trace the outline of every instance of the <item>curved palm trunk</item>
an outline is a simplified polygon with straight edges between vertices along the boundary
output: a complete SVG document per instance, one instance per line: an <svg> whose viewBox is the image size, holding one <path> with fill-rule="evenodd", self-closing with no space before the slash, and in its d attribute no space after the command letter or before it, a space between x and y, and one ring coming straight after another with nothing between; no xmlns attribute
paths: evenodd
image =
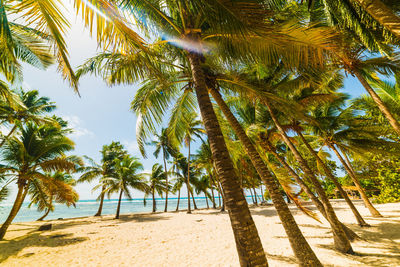
<svg viewBox="0 0 400 267"><path fill-rule="evenodd" d="M218 207L221 207L221 197L220 192L221 191L217 190L218 196L218 200L219 202Z"/></svg>
<svg viewBox="0 0 400 267"><path fill-rule="evenodd" d="M198 209L196 204L193 192L193 191L192 189L190 193L191 193L192 200L193 202L193 206L195 210Z"/></svg>
<svg viewBox="0 0 400 267"><path fill-rule="evenodd" d="M43 221L45 217L46 218L47 217L50 211L50 209L46 209L46 211L44 215L38 219L36 220L39 221Z"/></svg>
<svg viewBox="0 0 400 267"><path fill-rule="evenodd" d="M342 223L338 219L332 206L320 183L311 170L306 161L301 155L291 141L277 119L269 103L265 101L265 105L266 104L272 119L274 123L281 135L284 141L290 149L306 175L310 179L313 184L318 195L320 197L327 215L327 219L330 224L333 231L334 242L336 249L344 253L354 254L354 252L350 243L342 226Z"/></svg>
<svg viewBox="0 0 400 267"><path fill-rule="evenodd" d="M201 55L187 51L189 52L189 59L192 71L196 94L206 132L208 136L211 149L216 168L216 170L223 187L225 200L229 214L230 220L236 243L236 247L238 252L239 260L241 266L268 266L267 260L254 222L238 181L223 135L207 91L205 76L201 67Z"/></svg>
<svg viewBox="0 0 400 267"><path fill-rule="evenodd" d="M400 135L400 126L399 122L395 119L393 115L386 105L381 99L379 96L373 89L361 74L358 70L352 70L354 74L358 79L363 86L370 95L373 100L376 104L377 106L387 119L391 125L398 135Z"/></svg>
<svg viewBox="0 0 400 267"><path fill-rule="evenodd" d="M365 222L361 215L356 208L353 203L350 199L347 194L343 189L341 184L337 181L336 177L332 174L331 170L327 167L325 163L310 145L301 132L302 131L296 130L296 132L308 149L314 157L323 168L325 173L328 177L334 184L350 208L358 223L360 227L369 227L370 225Z"/></svg>
<svg viewBox="0 0 400 267"><path fill-rule="evenodd" d="M17 124L16 126L15 124L8 134L2 141L0 144L0 149L10 137L14 132L17 128Z"/></svg>
<svg viewBox="0 0 400 267"><path fill-rule="evenodd" d="M123 190L121 190L119 196L118 204L117 209L116 215L115 219L119 219L120 215L120 211L121 203L122 198Z"/></svg>
<svg viewBox="0 0 400 267"><path fill-rule="evenodd" d="M212 199L213 209L216 209L215 197L214 193L214 189L212 188L211 187Z"/></svg>
<svg viewBox="0 0 400 267"><path fill-rule="evenodd" d="M156 205L155 194L155 190L153 186L152 193L152 202L153 206L152 211L153 213L156 212Z"/></svg>
<svg viewBox="0 0 400 267"><path fill-rule="evenodd" d="M188 207L187 213L191 214L191 205L190 201L191 197L190 190L191 192L190 185L190 142L189 140L188 149L188 163L187 178L186 185L187 185Z"/></svg>
<svg viewBox="0 0 400 267"><path fill-rule="evenodd" d="M400 17L397 15L387 6L380 0L353 0L365 9L366 12L368 13L384 27L390 31L394 35L400 38Z"/></svg>
<svg viewBox="0 0 400 267"><path fill-rule="evenodd" d="M209 207L208 198L206 193L204 193L206 201L207 209L209 209Z"/></svg>
<svg viewBox="0 0 400 267"><path fill-rule="evenodd" d="M361 184L355 174L350 168L345 161L342 156L336 148L332 143L329 147L331 148L339 159L354 183L363 201L365 206L368 208L370 212L373 217L383 217L379 212L372 204L369 200Z"/></svg>
<svg viewBox="0 0 400 267"><path fill-rule="evenodd" d="M288 164L275 150L272 145L267 141L261 138L260 140L263 145L267 150L269 152L273 154L274 156L288 172L295 180L299 185L301 188L307 195L314 205L318 210L324 217L329 222L324 206L321 202L315 195L312 191L308 186L300 177ZM350 240L353 240L360 237L356 234L356 233L343 224L342 225L342 226L347 236Z"/></svg>
<svg viewBox="0 0 400 267"><path fill-rule="evenodd" d="M169 192L168 187L168 175L166 163L166 160L164 148L163 149L163 155L164 167L166 182L166 190L165 194L166 192L165 205L164 212L167 212L168 206L168 190Z"/></svg>
<svg viewBox="0 0 400 267"><path fill-rule="evenodd" d="M178 193L178 197L176 211L179 211L180 195L181 189L179 189Z"/></svg>
<svg viewBox="0 0 400 267"><path fill-rule="evenodd" d="M17 195L12 208L6 220L2 225L0 229L0 240L3 240L7 230L18 213L22 205L28 191L24 184L20 183L18 185L18 190Z"/></svg>
<svg viewBox="0 0 400 267"><path fill-rule="evenodd" d="M102 191L100 197L100 202L99 207L97 213L93 216L101 216L102 212L102 211L104 200L105 195L104 191L106 188L104 184L102 187Z"/></svg>
<svg viewBox="0 0 400 267"><path fill-rule="evenodd" d="M210 91L214 99L218 104L235 133L239 138L258 173L269 191L270 195L290 242L293 251L301 266L323 266L320 262L304 237L293 216L290 211L281 194L278 185L258 152L238 121L234 116L218 91L212 88Z"/></svg>

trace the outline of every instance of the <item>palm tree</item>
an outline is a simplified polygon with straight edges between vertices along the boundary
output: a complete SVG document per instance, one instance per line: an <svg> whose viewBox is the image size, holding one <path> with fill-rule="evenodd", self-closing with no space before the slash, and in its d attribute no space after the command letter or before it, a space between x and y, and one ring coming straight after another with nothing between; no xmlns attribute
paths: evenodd
<svg viewBox="0 0 400 267"><path fill-rule="evenodd" d="M163 170L161 165L157 163L153 165L151 173L145 174L148 178L149 193L151 193L153 206L152 212L156 212L156 201L155 197L156 193L162 197L163 196L163 192L167 192L170 191L170 190L166 183L166 174Z"/></svg>
<svg viewBox="0 0 400 267"><path fill-rule="evenodd" d="M142 174L138 173L141 170L143 170L143 166L140 162L138 158L129 156L130 155L125 155L121 158L116 158L114 161L115 177L106 177L102 178L106 187L103 192L106 193L109 197L114 193L119 193L118 203L117 208L115 219L119 219L121 203L123 194L132 200L132 195L130 191L131 188L144 192L148 192L149 188L144 179ZM100 184L96 187L101 187L104 185Z"/></svg>
<svg viewBox="0 0 400 267"><path fill-rule="evenodd" d="M322 203L307 184L287 162L284 157L277 152L275 147L269 139L270 132L267 136L265 133L260 133L260 137L259 139L261 144L267 151L273 155L286 170L289 175L293 177L302 190L305 192L308 197L323 216L329 221L327 215L326 211ZM343 224L342 226L347 236L351 241L359 237L353 231Z"/></svg>
<svg viewBox="0 0 400 267"><path fill-rule="evenodd" d="M54 207L53 202L64 204L68 206L75 205L79 198L78 194L73 188L76 182L69 173L56 172L51 174L45 174L52 179L47 180L33 179L29 185L29 192L28 192L31 197L31 202L29 205L30 208L33 205L37 205L38 211L45 211L44 215L39 218L38 221L42 221L51 211L54 211Z"/></svg>
<svg viewBox="0 0 400 267"><path fill-rule="evenodd" d="M154 152L154 155L157 159L160 152L162 152L163 157L164 169L166 184L166 188L168 188L169 187L168 182L168 174L166 161L167 161L172 154L173 157L176 153L176 150L173 145L169 138L167 130L163 128L160 135L156 134L155 135L156 141L152 141L151 144L155 146L156 148ZM168 202L168 191L166 191L165 194L165 207L164 212L167 212Z"/></svg>
<svg viewBox="0 0 400 267"><path fill-rule="evenodd" d="M351 152L359 154L367 153L373 151L376 153L387 154L393 150L398 151L399 147L397 143L387 140L383 140L379 138L384 129L378 126L369 127L370 121L353 115L353 110L349 108L343 110L338 103L324 104L318 109L313 110L312 114L316 121L319 121L319 127L312 127L313 131L318 133L321 139L321 143L325 146L329 147L335 154L338 158L356 186L365 205L369 210L372 216L378 217L382 216L375 208L369 200L356 175L351 166L346 158L346 152Z"/></svg>
<svg viewBox="0 0 400 267"><path fill-rule="evenodd" d="M76 169L75 161L65 156L65 152L71 151L74 147L74 143L69 138L65 137L62 130L54 126L48 125L38 126L32 123L27 123L26 126L20 126L20 130L21 134L19 136L11 137L6 143L2 150L2 161L4 165L1 166L3 172L13 175L18 187L17 195L12 208L8 217L0 229L0 240L3 238L8 228L20 209L25 198L29 191L29 187L32 180L37 179L44 181L51 178L45 174L51 171L61 171L70 172Z"/></svg>
<svg viewBox="0 0 400 267"><path fill-rule="evenodd" d="M223 59L248 59L248 54L251 50L265 61L275 61L281 56L287 60L287 65L316 64L322 61L327 39L332 37L332 32L323 31L307 30L310 35L305 35L295 26L287 24L287 35L282 34L282 27L274 28L272 24L266 23L268 19L263 1L246 1L231 3L222 3L218 1L193 1L189 3L177 1L166 2L155 0L148 1L134 1L124 2L124 10L140 22L139 27L145 32L156 35L162 35L163 41L152 46L158 48L166 43L169 47L165 55L181 55L183 64L190 70L190 78L193 82L191 86L186 89L195 91L201 114L215 160L215 165L225 192L225 198L238 246L239 257L241 265L251 264L252 261L265 265L266 261L258 235L237 179L220 127L207 91L206 78L202 66L208 54L203 52L213 50L213 56L219 56ZM82 73L92 72L103 75L111 83L131 82L152 74L156 75L160 73L148 69L160 63L165 67L181 68L176 64L171 64L177 57L162 61L165 56L157 53L156 58L148 60L151 56L138 53L130 53L129 57L123 53L114 53L106 55L100 55L96 59L87 61L84 66ZM163 113L171 100L171 97L157 90L157 94L150 95L152 101L158 101L156 105L147 108L148 112L142 110L139 121L151 120L160 121ZM278 42L265 42L264 36L270 37ZM155 127L152 122L148 121L144 125L149 128ZM216 44L210 48L207 42L212 42ZM121 67L116 71L115 67L119 62ZM304 36L314 36L312 40ZM145 61L137 60L147 57ZM270 51L275 51L273 56ZM139 127L139 132L144 129ZM143 95L143 99L149 95Z"/></svg>
<svg viewBox="0 0 400 267"><path fill-rule="evenodd" d="M345 27L347 29L351 30L360 37L364 37L366 36L371 38L368 34L370 31L377 30L377 24L389 31L398 38L400 38L400 18L398 14L400 7L396 1L364 0L344 1L346 0L333 1L329 0L325 1L309 0L309 7L315 6L315 9L320 8L321 2L327 12L330 21ZM379 29L379 33L385 38L384 33L382 29ZM367 38L359 38L363 41Z"/></svg>
<svg viewBox="0 0 400 267"><path fill-rule="evenodd" d="M0 147L2 147L6 141L14 132L17 128L17 123L25 123L28 121L32 121L36 123L50 123L55 121L45 116L48 113L52 112L56 107L54 102L50 102L49 98L45 97L39 97L39 92L35 90L25 92L21 90L21 91L16 94L18 103L21 105L10 105L9 101L4 101L0 107L1 114L0 115L0 123L7 125L11 124L12 126L8 134L3 139L0 144Z"/></svg>
<svg viewBox="0 0 400 267"><path fill-rule="evenodd" d="M209 209L208 197L209 198L211 199L211 196L208 190L210 187L210 179L208 175L203 175L199 180L195 189L196 193L197 194L204 193L204 194L206 201L207 209Z"/></svg>
<svg viewBox="0 0 400 267"><path fill-rule="evenodd" d="M336 248L345 253L352 253L353 250L340 221L338 219L321 185L306 161L299 152L287 134L281 123L280 123L276 114L276 109L281 110L289 109L291 111L285 114L288 118L293 116L293 109L296 109L296 104L282 99L270 93L280 89L289 89L285 87L281 87L281 81L278 76L274 77L271 73L277 73L285 78L281 80L286 82L289 78L284 75L283 63L276 67L263 73L263 69L254 71L256 73L249 72L250 77L245 77L241 76L239 81L233 78L218 78L221 80L240 87L236 90L241 90L240 92L251 97L256 97L266 108L273 123L278 130L282 138L293 154L300 165L306 176L313 183L314 187L322 201L330 224L334 233L334 239ZM215 89L211 91L220 107L224 105L223 99L217 90ZM226 107L225 116L230 116L233 124L235 118L230 112L228 107ZM272 100L276 108L272 108ZM240 124L236 122L238 126L238 132ZM303 112L300 108L299 112Z"/></svg>
<svg viewBox="0 0 400 267"><path fill-rule="evenodd" d="M4 55L1 60L9 64L1 64L2 67L7 67L1 71L8 73L13 76L18 75L20 68L18 60L27 61L32 64L43 68L48 66L52 61L53 55L49 54L50 47L54 47L54 56L58 61L59 65L59 69L65 79L77 90L77 80L68 59L68 53L65 38L66 32L69 27L69 23L64 15L63 5L58 1L54 0L38 1L10 1L2 0L0 4L0 15L2 22L2 34L0 42L4 45ZM10 15L24 18L24 25L14 23L7 20ZM35 25L34 29L26 25Z"/></svg>
<svg viewBox="0 0 400 267"><path fill-rule="evenodd" d="M2 175L0 177L0 202L4 201L9 196L9 192L10 192L8 187L9 185L12 181L13 180L6 177L8 176Z"/></svg>
<svg viewBox="0 0 400 267"><path fill-rule="evenodd" d="M91 165L79 168L79 172L84 172L77 181L78 183L87 182L91 182L95 179L99 179L101 186L101 190L100 194L98 198L100 202L98 210L94 216L101 216L105 194L105 191L107 186L106 182L109 180L103 178L116 177L115 170L115 159L122 159L128 153L124 149L123 145L118 142L113 142L109 145L104 145L101 151L100 150L102 157L101 161L101 165L97 163L92 159L88 157L85 157L88 162Z"/></svg>
<svg viewBox="0 0 400 267"><path fill-rule="evenodd" d="M190 159L191 155L190 153L191 151L190 146L195 137L200 138L201 138L201 134L205 132L201 126L201 121L197 119L197 114L193 112L192 113L186 114L186 119L184 129L182 133L181 132L186 147L188 148L187 167L187 183L186 181L188 196L188 209L187 213L191 213L190 196L191 193L194 201L194 197L192 191L190 187L190 173L191 163ZM175 133L175 135L177 135L178 140L182 139L179 137L180 133ZM196 205L195 208L197 208Z"/></svg>

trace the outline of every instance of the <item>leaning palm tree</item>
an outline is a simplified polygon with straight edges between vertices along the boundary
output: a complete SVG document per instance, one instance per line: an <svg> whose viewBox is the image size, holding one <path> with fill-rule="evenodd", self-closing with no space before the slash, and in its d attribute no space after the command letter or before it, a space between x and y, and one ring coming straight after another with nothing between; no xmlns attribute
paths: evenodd
<svg viewBox="0 0 400 267"><path fill-rule="evenodd" d="M140 162L138 158L126 155L121 158L116 158L114 161L115 173L115 177L106 177L102 178L106 187L104 191L109 197L114 193L119 193L118 203L117 208L115 219L119 219L122 197L124 194L130 199L132 199L131 189L135 189L144 192L148 192L149 188L146 183L144 179L142 174L138 173L139 171L143 170L143 166ZM96 186L101 188L102 184Z"/></svg>
<svg viewBox="0 0 400 267"><path fill-rule="evenodd" d="M153 154L157 159L161 151L162 152L164 167L165 178L166 182L166 187L168 188L169 187L168 182L167 159L168 160L170 156L174 156L177 153L175 148L168 135L167 129L163 128L160 135L156 134L155 135L156 140L151 142L151 145L154 145L156 148ZM168 202L168 191L166 191L165 194L165 207L164 212L167 212Z"/></svg>
<svg viewBox="0 0 400 267"><path fill-rule="evenodd" d="M69 173L56 172L52 174L45 174L52 179L44 180L36 179L32 179L28 190L31 197L31 202L28 206L36 205L39 212L44 211L46 212L37 220L40 221L47 217L50 212L54 211L54 202L68 206L74 206L80 197L73 187L76 183L76 182Z"/></svg>
<svg viewBox="0 0 400 267"><path fill-rule="evenodd" d="M19 211L26 196L29 192L29 187L33 179L39 179L45 182L52 178L45 174L51 171L61 171L70 172L76 169L75 161L65 156L65 152L73 150L74 144L70 139L66 137L60 129L54 126L48 125L38 126L30 122L25 126L20 126L20 130L21 134L8 139L1 152L2 161L1 170L5 173L13 176L18 186L18 192L12 208L8 217L0 229L0 240L3 238L9 226Z"/></svg>
<svg viewBox="0 0 400 267"><path fill-rule="evenodd" d="M163 196L163 192L167 192L171 189L167 186L166 181L166 174L163 170L161 165L157 163L153 165L151 173L147 173L144 175L148 177L148 185L149 189L148 194L152 194L152 203L153 205L152 212L156 212L156 194L160 195L161 197Z"/></svg>
<svg viewBox="0 0 400 267"><path fill-rule="evenodd" d="M222 1L202 1L198 0L189 2L149 0L151 1L123 1L124 11L137 21L140 29L147 33L163 37L162 41L153 45L157 49L164 44L169 47L166 55L179 55L183 57L182 63L190 70L190 78L194 83L187 89L195 92L203 121L216 162L216 167L222 186L225 190L225 197L235 236L241 265L256 264L267 264L258 235L237 179L219 124L207 91L206 78L202 64L209 55L233 60L254 58L249 55L250 50L263 60L277 62L278 58L285 58L288 65L295 66L306 64L316 65L322 62L325 57L325 46L334 33L330 31L323 31L311 29L306 30L309 34L304 35L304 31L295 25L289 23L285 25L276 26L268 17L269 11L263 1L244 1L238 2ZM107 55L101 55L94 61L90 60L85 64L83 73L92 72L103 75L110 83L129 83L141 79L148 74L159 75L158 71L152 71L147 67L161 64L165 67L180 68L175 62L176 58L170 58L164 61L165 55L154 53L156 57L139 53L114 53ZM159 121L162 117L157 112L164 112L168 106L171 99L166 93L158 89L157 94L162 96L151 95L152 99L158 102L156 107L148 107L148 112L143 112L139 120L143 122L146 116ZM312 260L306 259L302 256L308 253L298 253L299 257L306 262L318 262L314 256ZM144 127L154 127L153 122L147 121ZM266 43L267 37L275 41ZM124 62L121 67L115 68L120 62ZM147 61L137 60L146 57ZM312 35L312 40L305 37ZM136 61L138 64L128 64ZM304 246L301 250L306 250Z"/></svg>

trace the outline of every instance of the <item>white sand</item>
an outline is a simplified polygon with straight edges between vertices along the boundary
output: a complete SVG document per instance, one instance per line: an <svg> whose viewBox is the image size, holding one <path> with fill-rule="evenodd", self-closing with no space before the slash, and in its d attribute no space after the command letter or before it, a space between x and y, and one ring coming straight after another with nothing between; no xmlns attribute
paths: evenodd
<svg viewBox="0 0 400 267"><path fill-rule="evenodd" d="M123 215L120 220L114 220L112 216L92 217L59 221L53 221L53 231L38 232L37 227L47 222L18 223L11 226L5 240L0 242L0 266L154 266L238 266L238 259L232 232L227 213L221 213L214 210L201 210L189 215L184 212L131 215ZM328 266L400 266L400 203L376 205L385 218L373 218L358 200L357 207L366 220L373 227L361 228L356 225L352 215L343 202L333 202L339 218L362 237L369 241L358 241L351 243L357 255L344 255L333 250L331 232L326 222L321 224L304 215L291 205L295 217L305 236L322 263ZM296 266L296 262L283 229L272 206L252 208L253 217L256 223L270 266Z"/></svg>

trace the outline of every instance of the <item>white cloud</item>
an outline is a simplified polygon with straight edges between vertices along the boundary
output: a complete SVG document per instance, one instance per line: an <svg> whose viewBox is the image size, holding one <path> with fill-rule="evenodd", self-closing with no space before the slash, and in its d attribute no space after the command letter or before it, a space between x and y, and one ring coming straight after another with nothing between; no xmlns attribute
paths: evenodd
<svg viewBox="0 0 400 267"><path fill-rule="evenodd" d="M129 153L134 154L138 153L139 151L138 145L136 140L126 140L122 141L122 143L128 151Z"/></svg>
<svg viewBox="0 0 400 267"><path fill-rule="evenodd" d="M65 115L61 117L68 122L68 127L73 129L73 133L70 134L70 137L74 138L78 138L84 136L94 136L94 133L87 129L83 127L84 123L78 116L74 115Z"/></svg>

